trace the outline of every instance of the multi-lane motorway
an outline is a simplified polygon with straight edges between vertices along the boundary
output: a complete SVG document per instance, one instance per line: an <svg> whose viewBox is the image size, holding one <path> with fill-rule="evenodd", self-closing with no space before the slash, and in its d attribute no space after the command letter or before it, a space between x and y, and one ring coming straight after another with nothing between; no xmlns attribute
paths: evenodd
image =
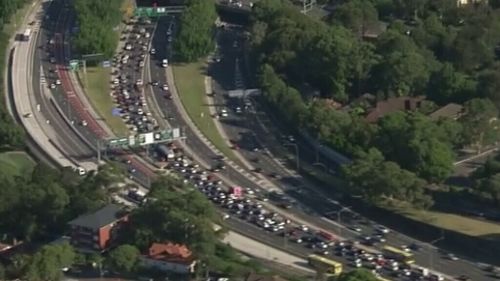
<svg viewBox="0 0 500 281"><path fill-rule="evenodd" d="M41 110L48 113L47 118L60 134L61 139L67 152L82 157L86 160L92 160L92 148L76 134L75 130L87 140L94 140L100 134L97 125L83 126L82 121L89 119L80 111L83 106L71 101L74 89L67 79L64 67L68 59L66 54L56 50L64 45L62 40L68 29L69 10L62 5L54 5L48 10L49 20L43 28L48 32L39 36L37 56L39 63L34 65L33 84ZM222 123L228 135L235 140L242 144L240 152L257 167L262 167L262 173L266 175L281 175L284 179L270 178L277 184L290 187L290 193L299 193L300 189L292 187L301 187L301 181L290 177L286 171L271 158L261 152L264 148L262 142L268 145L268 141L262 138L261 127L255 122L246 122L255 115L246 113L238 114L233 112ZM238 30L229 28L222 33L220 43L223 55L219 66L214 66L211 70L215 75L219 73L228 78L226 82L222 79L218 80L220 84L215 96L217 103L224 104L231 112L238 103L226 100L222 94L224 88L230 88L231 81L242 79L237 77L231 77L230 73L234 73L237 59L241 61L241 53L234 43L241 44ZM195 154L202 158L207 163L214 163L215 154L190 128L175 105L170 100L165 98L165 91L159 87L148 87L146 94L152 89L154 96L168 123L173 127L183 128L189 146ZM335 202L325 200L321 195L312 192L307 194L302 193L298 194L301 199L297 207L287 211L290 215L308 221L327 230L338 231L338 227L323 218L322 213L340 208ZM459 261L449 261L439 258L443 255L425 247L415 255L419 264L429 266L453 275L465 274L476 280L485 280L484 274L475 266L467 262ZM170 17L160 18L153 36L152 46L158 51L151 58L148 70L152 80L158 81L159 85L168 84L160 62L171 55L170 43L167 39L166 29L174 19ZM277 245L282 245L284 240L238 220L231 220L230 224L240 231ZM239 185L259 190L260 186L229 166L222 174ZM53 95L62 111L74 124L69 126L47 98L46 89L58 76L62 83L54 89ZM407 245L414 241L398 234L389 235L389 242L396 246ZM344 236L351 238L358 237L357 233L341 228ZM363 227L363 232L368 236L373 231L373 227ZM293 245L285 245L296 251L304 251L304 248ZM57 67L49 61L55 55ZM40 76L40 65L44 71ZM51 39L55 39L54 45L50 43ZM53 73L55 68L60 73ZM39 82L43 82L41 89ZM253 151L256 147L260 151ZM246 127L250 124L256 126Z"/></svg>
<svg viewBox="0 0 500 281"><path fill-rule="evenodd" d="M267 150L273 152L279 149L283 150L283 145L279 135L271 132L280 132L259 107L254 101L248 111L244 110L245 103L239 99L233 100L224 95L229 90L235 89L237 85L242 80L242 76L236 70L243 70L243 54L240 48L234 46L242 46L243 40L241 33L241 27L226 25L225 29L221 31L219 38L219 46L222 54L220 62L214 62L210 71L215 80L214 87L215 99L219 109L224 106L229 113L228 117L220 119L226 134L238 144L240 153L248 159L253 160L253 165L262 169L261 173L268 175L279 175L282 180L272 179L282 186L288 186L288 193L310 208L305 212L311 212L315 215L312 221L325 227L329 224L320 218L326 213L339 210L343 207L332 200L328 201L318 193L307 192L302 180L293 176L266 153L262 153ZM444 258L444 254L426 244L421 251L414 253L419 264L439 270L454 276L465 274L474 279L484 280L488 278L482 270L475 264L465 261L454 261ZM407 245L418 242L400 234L388 235L388 243L395 246ZM359 234L349 230L344 230L343 234L349 236L372 235L374 229L368 224L355 223L363 230ZM314 150L307 150L307 146L301 145L302 154L301 159L309 159L314 162L315 154ZM300 210L291 210L297 216L303 216ZM242 113L237 113L236 107L242 108ZM238 62L241 66L235 66ZM258 147L258 151L253 150Z"/></svg>

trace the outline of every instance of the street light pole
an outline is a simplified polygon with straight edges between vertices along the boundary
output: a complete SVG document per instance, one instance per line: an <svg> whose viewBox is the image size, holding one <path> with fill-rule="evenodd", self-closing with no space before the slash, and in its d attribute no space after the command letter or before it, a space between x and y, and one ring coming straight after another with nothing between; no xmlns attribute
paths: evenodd
<svg viewBox="0 0 500 281"><path fill-rule="evenodd" d="M337 222L339 225L339 233L342 238L342 231L341 218L341 214L345 211L350 211L350 207L341 207L343 208L338 211L337 212Z"/></svg>
<svg viewBox="0 0 500 281"><path fill-rule="evenodd" d="M444 232L445 231L441 229L440 233L440 237L428 243L431 245L435 245L434 244L445 239ZM434 252L432 248L430 248L430 259L429 257L430 262L430 266L431 270L434 270Z"/></svg>
<svg viewBox="0 0 500 281"><path fill-rule="evenodd" d="M298 145L295 143L286 143L283 145L288 146L293 146L295 148L296 160L296 168L299 172L300 170L300 165L299 150Z"/></svg>

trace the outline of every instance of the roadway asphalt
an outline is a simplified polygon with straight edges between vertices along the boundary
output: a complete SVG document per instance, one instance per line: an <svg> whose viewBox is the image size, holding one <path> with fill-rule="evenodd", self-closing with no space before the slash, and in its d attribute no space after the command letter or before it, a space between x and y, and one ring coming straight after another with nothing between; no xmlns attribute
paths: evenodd
<svg viewBox="0 0 500 281"><path fill-rule="evenodd" d="M158 100L165 101L159 103L166 116L172 116L174 120L169 120L172 126L183 128L188 139L187 142L190 147L192 147L195 153L201 155L210 162L215 156L210 149L195 137L194 133L190 131L188 126L182 119L177 109L167 100L163 98L164 93L159 89L155 89L154 92ZM163 18L159 20L159 25L155 33L153 41L153 45L157 50L157 54L154 58L151 64L151 69L152 79L159 81L161 84L166 82L164 72L158 64L163 58L168 57L169 51L166 39L166 21L172 20L168 18ZM477 270L477 268L472 269L461 262L456 262L442 269L436 261L435 268L455 275L466 274L476 280L485 280L484 276L475 276L474 269ZM228 167L228 171L223 172L231 179L245 187L257 187L251 182ZM305 214L300 210L295 208L291 211L309 219L314 219L315 223L321 223L325 225L327 229L334 229L331 223L326 222L317 216L317 212L310 215ZM417 253L417 260L422 262L429 259L425 253L421 255ZM93 133L83 126L79 126L81 131L90 135ZM59 96L61 104L64 100L63 95L55 95ZM389 237L390 241L396 241L397 237ZM324 198L318 198L318 201L324 202ZM265 234L261 229L257 231ZM328 206L328 210L331 210L331 206ZM400 244L395 242L400 245L409 243L402 243ZM252 226L247 225L248 229ZM316 207L316 204L311 205ZM81 121L76 119L75 121Z"/></svg>
<svg viewBox="0 0 500 281"><path fill-rule="evenodd" d="M235 89L245 75L239 75L238 70L244 70L242 49L243 39L240 35L242 30L238 27L226 26L226 30L221 32L219 36L219 45L221 57L221 61L210 66L210 73L215 81L214 85L215 101L219 108L224 107L228 109L229 116L220 119L228 136L240 146L239 152L246 158L252 160L252 165L262 168L262 174L267 175L274 173L281 176L280 180L269 178L282 186L287 186L288 194L309 208L294 208L289 211L296 216L308 219L318 225L323 226L327 229L332 228L332 224L321 218L328 212L341 210L342 206L332 200L327 200L317 193L306 191L300 178L289 177L286 171L272 159L262 151L264 146L272 152L283 150L283 146L278 133L269 132L282 132L261 109L254 100L251 111L238 114L234 109L237 105L244 109L243 101L228 98L224 95L227 91ZM487 277L484 272L475 265L464 261L453 261L443 258L443 253L425 247L414 255L418 264L455 276L464 274L469 276L474 280L487 280L492 278ZM349 230L343 230L343 235L352 238L362 235L373 235L373 222L364 219L365 224L357 223L363 231L359 234ZM403 245L408 245L417 241L400 234L392 233L387 236L388 244L399 247ZM306 145L299 143L301 161L307 161L312 163L316 161L316 153ZM257 114L260 121L265 123L266 131L261 127L256 119ZM343 222L348 221L349 216L341 216ZM253 152L254 147L259 147L259 152ZM337 232L342 229L336 228ZM237 67L237 62L241 64Z"/></svg>
<svg viewBox="0 0 500 281"><path fill-rule="evenodd" d="M33 60L32 85L34 90L36 103L40 105L40 111L43 112L56 132L70 132L63 134L58 134L55 140L67 154L70 157L79 161L96 161L93 157L94 153L92 149L74 134L68 123L64 121L60 114L58 114L53 103L52 103L43 92L48 91L49 84L54 80L50 77L54 75L48 71L49 64L48 58L44 49L44 32L40 32L40 33L35 44L37 46ZM44 69L44 73L40 73L42 65ZM53 2L43 2L47 5L49 5ZM58 90L56 88L56 96ZM43 83L40 81L46 81Z"/></svg>
<svg viewBox="0 0 500 281"><path fill-rule="evenodd" d="M168 120L167 120L172 128L181 128L186 138L185 143L192 148L193 152L199 156L208 163L216 164L215 159L217 155L198 138L183 119L177 107L169 100L165 98L165 92L158 87L154 87L153 91L159 106ZM158 20L158 24L153 37L152 48L156 48L156 55L149 57L151 58L150 67L151 79L159 82L160 85L167 83L164 69L161 66L161 61L165 58L171 58L171 46L167 40L166 34L168 23L174 19L171 17L163 17ZM244 177L237 171L228 166L227 169L221 173L232 181L242 186L260 189L258 185ZM147 83L151 81L144 81Z"/></svg>
<svg viewBox="0 0 500 281"><path fill-rule="evenodd" d="M45 14L37 44L38 47L36 56L37 66L34 71L40 78L33 78L33 86L36 91L38 100L42 110L49 112L50 120L51 124L58 126L56 131L60 132L59 137L69 151L71 151L75 159L83 161L96 161L96 154L97 140L103 138L97 129L87 126L83 126L82 123L84 116L81 111L84 106L78 101L78 97L74 93L70 93L74 88L64 81L60 72L55 74L54 70L59 70L64 68L69 64L69 55L61 53L62 48L68 49L68 46L60 45L56 43L64 44L62 35L69 36L75 25L74 20L74 14L69 5L65 5L63 0L57 1L50 1L50 6L45 8ZM54 106L46 99L41 98L40 83L48 90L51 83L55 83L56 79L60 79L64 85L58 85L55 89L51 89L51 97L61 110L65 117L73 123L73 129L56 110ZM150 181L147 173L137 168L134 174L130 176L142 184L148 185ZM40 65L43 67L44 73L40 74ZM50 62L50 58L56 58L55 63ZM122 164L130 171L130 165ZM109 155L113 156L113 151L110 151ZM89 147L90 143L94 148ZM50 39L55 42L50 43ZM108 153L103 153L104 157ZM40 76L44 77L41 81ZM75 131L78 131L79 137Z"/></svg>

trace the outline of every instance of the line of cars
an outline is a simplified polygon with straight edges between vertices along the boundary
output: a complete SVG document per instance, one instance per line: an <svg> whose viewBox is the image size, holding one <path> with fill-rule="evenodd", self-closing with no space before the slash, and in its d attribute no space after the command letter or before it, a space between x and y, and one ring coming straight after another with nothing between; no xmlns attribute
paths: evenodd
<svg viewBox="0 0 500 281"><path fill-rule="evenodd" d="M159 128L157 121L147 109L147 104L143 92L144 82L142 79L142 73L149 50L149 46L151 35L154 29L149 19L132 19L128 24L121 38L124 43L123 50L117 53L113 59L114 70L112 74L111 89L111 94L117 106L113 114L121 116L129 129L133 133L143 133L152 131Z"/></svg>
<svg viewBox="0 0 500 281"><path fill-rule="evenodd" d="M379 274L389 275L397 277L406 277L417 276L418 273L411 271L407 265L387 258L380 254L372 254L363 249L361 241L340 241L331 233L313 230L308 225L297 225L286 218L265 208L261 202L249 197L258 197L263 201L271 200L276 201L286 200L286 196L279 193L269 193L265 197L259 196L259 192L249 189L244 189L249 196L237 195L233 188L226 188L213 171L205 170L182 154L182 150L175 148L171 145L171 150L175 152L168 162L166 168L181 175L185 183L191 183L211 201L223 210L223 218L227 219L232 216L255 225L260 228L297 244L302 244L307 248L316 253L324 256L340 258L346 263L353 267L366 267ZM138 191L129 192L129 196L137 201L143 198L145 194ZM377 227L379 235L387 234L389 230L381 226ZM223 163L223 159L217 159L218 163ZM438 277L435 281L442 280Z"/></svg>

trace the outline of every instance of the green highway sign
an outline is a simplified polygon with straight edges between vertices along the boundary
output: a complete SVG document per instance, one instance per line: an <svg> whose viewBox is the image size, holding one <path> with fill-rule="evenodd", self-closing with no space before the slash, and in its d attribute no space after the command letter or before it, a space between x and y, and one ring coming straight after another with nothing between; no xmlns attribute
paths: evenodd
<svg viewBox="0 0 500 281"><path fill-rule="evenodd" d="M74 71L78 70L79 66L79 60L70 60L69 63L70 70Z"/></svg>
<svg viewBox="0 0 500 281"><path fill-rule="evenodd" d="M119 148L124 149L138 147L146 145L167 142L177 139L181 138L179 128L170 129L161 131L145 133L134 135L124 138L114 139L108 140L106 145L108 148L115 149Z"/></svg>
<svg viewBox="0 0 500 281"><path fill-rule="evenodd" d="M167 15L167 8L165 7L155 7L157 8L149 7L137 7L134 12L135 16L142 17L158 17Z"/></svg>

